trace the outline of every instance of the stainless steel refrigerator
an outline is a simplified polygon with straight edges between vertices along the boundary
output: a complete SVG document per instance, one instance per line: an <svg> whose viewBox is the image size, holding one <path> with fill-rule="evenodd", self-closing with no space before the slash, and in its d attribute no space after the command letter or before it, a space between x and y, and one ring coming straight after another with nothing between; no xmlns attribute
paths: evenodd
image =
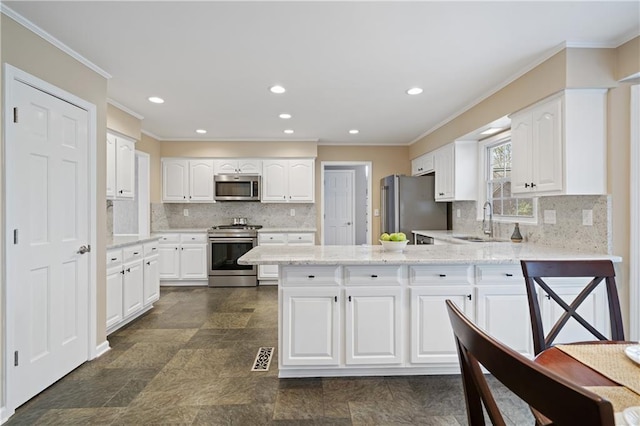
<svg viewBox="0 0 640 426"><path fill-rule="evenodd" d="M450 215L450 203L443 202L435 203L435 176L413 176L391 175L381 179L381 233L403 232L413 244L413 237L412 230L444 230L449 229Z"/></svg>

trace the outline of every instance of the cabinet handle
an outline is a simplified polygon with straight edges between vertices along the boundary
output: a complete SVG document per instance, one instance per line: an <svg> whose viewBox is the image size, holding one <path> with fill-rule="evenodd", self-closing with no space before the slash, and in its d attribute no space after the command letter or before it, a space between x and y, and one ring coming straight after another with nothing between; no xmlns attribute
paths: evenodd
<svg viewBox="0 0 640 426"><path fill-rule="evenodd" d="M444 196L444 193L440 192L439 195L440 196Z"/></svg>
<svg viewBox="0 0 640 426"><path fill-rule="evenodd" d="M135 252L132 254L137 255L139 254L139 252Z"/></svg>
<svg viewBox="0 0 640 426"><path fill-rule="evenodd" d="M549 294L545 294L545 296L543 297L546 297L549 301L550 299L551 298Z"/></svg>
<svg viewBox="0 0 640 426"><path fill-rule="evenodd" d="M111 261L115 261L118 259L116 258L111 258Z"/></svg>
<svg viewBox="0 0 640 426"><path fill-rule="evenodd" d="M468 300L472 300L472 295L470 294L467 295Z"/></svg>
<svg viewBox="0 0 640 426"><path fill-rule="evenodd" d="M182 248L181 246L181 250L184 250L183 246Z"/></svg>
<svg viewBox="0 0 640 426"><path fill-rule="evenodd" d="M125 270L122 270L121 273L122 274L124 275L125 274Z"/></svg>
<svg viewBox="0 0 640 426"><path fill-rule="evenodd" d="M308 278L311 279L315 278L315 276L313 275L308 275Z"/></svg>
<svg viewBox="0 0 640 426"><path fill-rule="evenodd" d="M349 303L350 302L352 301L351 296L348 297L348 298Z"/></svg>
<svg viewBox="0 0 640 426"><path fill-rule="evenodd" d="M190 199L193 197L190 195L189 198Z"/></svg>
<svg viewBox="0 0 640 426"><path fill-rule="evenodd" d="M186 199L186 196L183 196L183 199Z"/></svg>
<svg viewBox="0 0 640 426"><path fill-rule="evenodd" d="M439 277L446 277L446 274L439 274Z"/></svg>
<svg viewBox="0 0 640 426"><path fill-rule="evenodd" d="M152 250L153 251L157 250L157 247L152 247L151 251Z"/></svg>
<svg viewBox="0 0 640 426"><path fill-rule="evenodd" d="M123 192L123 190L119 190L119 193L122 194Z"/></svg>
<svg viewBox="0 0 640 426"><path fill-rule="evenodd" d="M131 272L131 269L129 268L126 269L127 272Z"/></svg>
<svg viewBox="0 0 640 426"><path fill-rule="evenodd" d="M372 273L371 278L376 278L379 276L375 274L373 274Z"/></svg>
<svg viewBox="0 0 640 426"><path fill-rule="evenodd" d="M149 260L146 264L149 266L150 266L150 262Z"/></svg>
<svg viewBox="0 0 640 426"><path fill-rule="evenodd" d="M531 188L535 187L537 185L532 182L530 186L531 186Z"/></svg>
<svg viewBox="0 0 640 426"><path fill-rule="evenodd" d="M510 273L508 273L504 274L508 277L512 277L514 275Z"/></svg>
<svg viewBox="0 0 640 426"><path fill-rule="evenodd" d="M175 250L178 250L178 247L175 247Z"/></svg>
<svg viewBox="0 0 640 426"><path fill-rule="evenodd" d="M529 186L528 182L527 184L526 182L524 185L525 188L528 188Z"/></svg>
<svg viewBox="0 0 640 426"><path fill-rule="evenodd" d="M338 298L336 295L334 298L335 302L339 301L338 300Z"/></svg>

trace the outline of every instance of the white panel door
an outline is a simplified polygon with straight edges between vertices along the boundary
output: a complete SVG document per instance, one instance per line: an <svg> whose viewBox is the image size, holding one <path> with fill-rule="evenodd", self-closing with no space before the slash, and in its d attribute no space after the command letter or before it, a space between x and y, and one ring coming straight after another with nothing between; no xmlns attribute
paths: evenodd
<svg viewBox="0 0 640 426"><path fill-rule="evenodd" d="M325 245L353 245L355 240L355 210L354 206L355 202L354 188L355 170L325 170L324 189L324 221Z"/></svg>
<svg viewBox="0 0 640 426"><path fill-rule="evenodd" d="M288 160L264 160L263 163L262 194L262 201L273 201L284 202L287 200L288 190Z"/></svg>
<svg viewBox="0 0 640 426"><path fill-rule="evenodd" d="M116 137L116 198L134 198L135 192L135 146L134 142L120 137Z"/></svg>
<svg viewBox="0 0 640 426"><path fill-rule="evenodd" d="M143 283L143 263L141 259L137 261L128 263L124 265L125 275L124 273L123 290L123 302L124 316L126 317L142 309L144 296Z"/></svg>
<svg viewBox="0 0 640 426"><path fill-rule="evenodd" d="M213 201L214 197L213 174L213 160L189 160L189 201Z"/></svg>
<svg viewBox="0 0 640 426"><path fill-rule="evenodd" d="M123 278L122 268L111 270L107 273L106 284L106 327L108 328L113 325L119 323L123 318Z"/></svg>
<svg viewBox="0 0 640 426"><path fill-rule="evenodd" d="M253 174L260 175L262 171L261 168L261 160L253 159L238 159L238 167L239 173L246 174Z"/></svg>
<svg viewBox="0 0 640 426"><path fill-rule="evenodd" d="M196 245L191 245L183 244L180 250L180 277L184 279L204 279L208 278L206 245L202 244Z"/></svg>
<svg viewBox="0 0 640 426"><path fill-rule="evenodd" d="M288 201L297 202L314 202L314 181L315 167L313 159L300 159L298 160L289 160L288 181Z"/></svg>
<svg viewBox="0 0 640 426"><path fill-rule="evenodd" d="M10 387L7 393L10 407L17 407L88 359L89 263L90 255L79 253L79 248L89 243L88 115L86 111L20 82L13 80L11 87L18 112L18 123L7 123L6 158L7 242L6 248L7 282L7 303L11 317L7 352L11 357ZM18 365L14 366L16 356Z"/></svg>
<svg viewBox="0 0 640 426"><path fill-rule="evenodd" d="M563 189L563 161L562 112L562 98L556 98L534 109L532 113L532 139L533 181L534 185L533 190L537 192L548 191L559 191Z"/></svg>
<svg viewBox="0 0 640 426"><path fill-rule="evenodd" d="M347 288L346 293L346 331L345 335L346 345L346 364L396 364L402 362L401 323L401 288Z"/></svg>
<svg viewBox="0 0 640 426"><path fill-rule="evenodd" d="M158 256L152 256L154 257L144 259L144 271L143 275L144 283L144 304L147 305L159 299L159 267Z"/></svg>
<svg viewBox="0 0 640 426"><path fill-rule="evenodd" d="M106 150L106 157L107 173L106 182L107 180L106 197L109 198L115 198L116 194L116 137L109 133L107 133L106 142L107 143Z"/></svg>
<svg viewBox="0 0 640 426"><path fill-rule="evenodd" d="M531 115L530 111L512 116L512 123L511 127L512 137L512 176L511 183L512 193L527 193L531 191L530 185L533 181L532 143Z"/></svg>
<svg viewBox="0 0 640 426"><path fill-rule="evenodd" d="M435 200L442 200L451 199L455 197L454 190L455 163L454 152L455 147L452 143L437 150L435 154Z"/></svg>
<svg viewBox="0 0 640 426"><path fill-rule="evenodd" d="M163 201L170 201L183 202L187 201L189 172L188 169L188 160L178 159L162 159L162 181Z"/></svg>
<svg viewBox="0 0 640 426"><path fill-rule="evenodd" d="M159 258L158 265L158 272L160 280L171 280L180 278L180 248L178 244L174 245L160 244L158 248L158 254Z"/></svg>

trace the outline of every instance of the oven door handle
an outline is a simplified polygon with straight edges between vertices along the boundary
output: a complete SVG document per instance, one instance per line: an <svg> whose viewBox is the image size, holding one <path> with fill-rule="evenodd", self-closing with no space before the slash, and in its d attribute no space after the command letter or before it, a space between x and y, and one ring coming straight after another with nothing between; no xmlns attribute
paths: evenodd
<svg viewBox="0 0 640 426"><path fill-rule="evenodd" d="M235 238L214 238L210 237L209 240L210 243L253 243L254 239L249 237L250 238L241 238L243 237Z"/></svg>

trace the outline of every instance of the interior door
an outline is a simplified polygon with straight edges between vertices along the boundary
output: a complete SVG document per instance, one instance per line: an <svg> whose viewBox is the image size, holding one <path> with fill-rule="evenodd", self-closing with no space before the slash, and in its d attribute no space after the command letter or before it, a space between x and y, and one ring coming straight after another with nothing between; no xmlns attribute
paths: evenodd
<svg viewBox="0 0 640 426"><path fill-rule="evenodd" d="M7 235L12 235L6 246L8 329L7 353L11 358L7 393L9 407L17 407L53 383L88 359L88 329L90 256L79 249L89 242L88 165L88 115L87 111L16 80L11 80L12 95L7 97L17 108L17 120L7 124L6 165Z"/></svg>
<svg viewBox="0 0 640 426"><path fill-rule="evenodd" d="M325 245L353 245L355 240L355 216L354 211L355 197L354 192L355 170L327 170L325 173L325 185L324 226Z"/></svg>

